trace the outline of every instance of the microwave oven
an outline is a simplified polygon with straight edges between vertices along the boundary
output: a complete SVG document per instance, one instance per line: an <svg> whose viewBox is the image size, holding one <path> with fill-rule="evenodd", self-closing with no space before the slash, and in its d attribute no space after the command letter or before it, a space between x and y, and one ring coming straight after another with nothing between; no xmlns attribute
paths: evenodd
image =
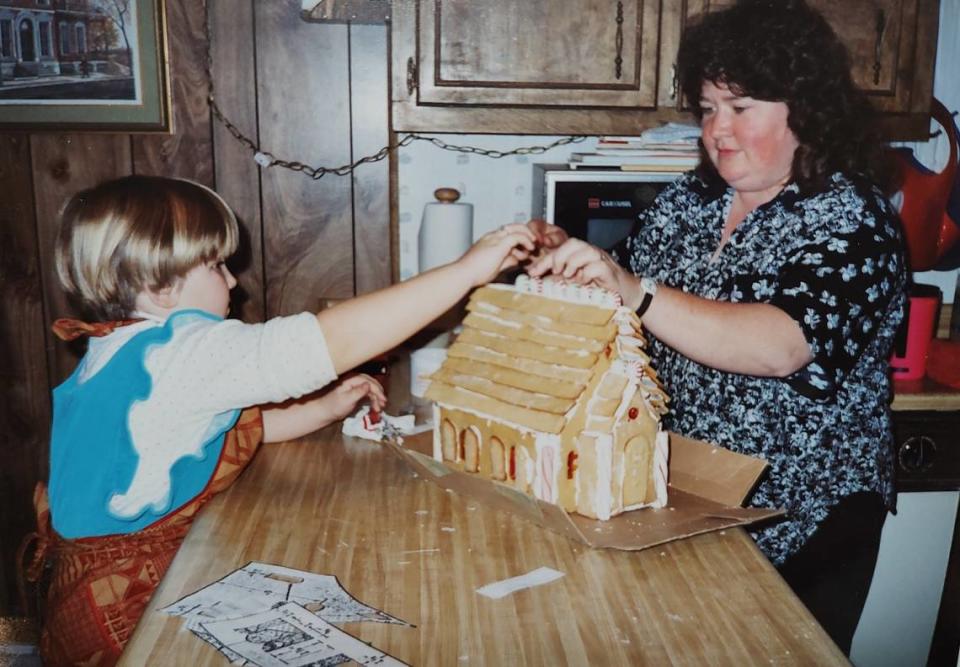
<svg viewBox="0 0 960 667"><path fill-rule="evenodd" d="M581 239L605 250L613 248L633 232L639 215L669 183L681 174L673 172L624 171L617 169L572 169L565 165L534 164L532 193L533 197L532 208L533 217L543 219L564 229L569 236Z"/></svg>

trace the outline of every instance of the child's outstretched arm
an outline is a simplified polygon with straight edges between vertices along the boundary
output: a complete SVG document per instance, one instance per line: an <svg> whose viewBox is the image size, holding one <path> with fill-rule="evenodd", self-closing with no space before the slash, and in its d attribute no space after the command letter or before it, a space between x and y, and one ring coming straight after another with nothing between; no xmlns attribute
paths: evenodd
<svg viewBox="0 0 960 667"><path fill-rule="evenodd" d="M490 281L505 269L516 266L535 251L536 235L524 224L510 224L483 236L458 260L418 275L406 281L350 300L318 313L317 317L325 336L336 371L343 372L401 343L454 305L472 288Z"/></svg>
<svg viewBox="0 0 960 667"><path fill-rule="evenodd" d="M359 403L365 399L369 400L372 410L381 411L385 407L387 399L383 388L377 380L365 374L357 374L342 380L321 395L297 400L292 400L282 404L263 409L264 442L278 442L294 439L315 431L333 422L338 421L353 413Z"/></svg>

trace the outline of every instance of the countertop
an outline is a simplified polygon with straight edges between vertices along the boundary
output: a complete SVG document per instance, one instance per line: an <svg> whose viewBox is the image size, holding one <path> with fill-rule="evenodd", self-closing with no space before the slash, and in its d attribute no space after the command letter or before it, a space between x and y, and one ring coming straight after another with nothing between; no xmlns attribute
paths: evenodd
<svg viewBox="0 0 960 667"><path fill-rule="evenodd" d="M416 627L366 623L344 624L342 629L412 665L638 665L846 664L846 660L741 528L710 533L637 552L595 550L440 488L414 475L398 457L376 442L344 437L333 427L294 442L264 446L242 478L201 512L128 645L121 664L224 665L227 661L214 649L182 628L182 619L156 611L253 560L335 576L353 597L407 621ZM474 592L479 586L534 570L543 565L566 573L562 579L494 601Z"/></svg>
<svg viewBox="0 0 960 667"><path fill-rule="evenodd" d="M894 382L894 397L891 406L894 411L926 410L937 411L949 411L960 410L960 390L937 382L927 377L918 380Z"/></svg>

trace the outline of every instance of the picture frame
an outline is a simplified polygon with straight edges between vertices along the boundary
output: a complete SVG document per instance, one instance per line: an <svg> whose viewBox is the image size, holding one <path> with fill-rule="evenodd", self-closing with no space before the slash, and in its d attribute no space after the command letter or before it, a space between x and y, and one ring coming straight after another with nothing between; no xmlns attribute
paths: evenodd
<svg viewBox="0 0 960 667"><path fill-rule="evenodd" d="M130 133L171 131L169 78L167 72L167 54L164 0L40 0L15 2L0 0L0 130L49 131L88 131Z"/></svg>

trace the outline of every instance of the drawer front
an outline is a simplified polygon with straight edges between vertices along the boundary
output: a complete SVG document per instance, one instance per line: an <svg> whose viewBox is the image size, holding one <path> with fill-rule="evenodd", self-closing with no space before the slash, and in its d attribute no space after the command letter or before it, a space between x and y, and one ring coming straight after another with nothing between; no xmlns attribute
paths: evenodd
<svg viewBox="0 0 960 667"><path fill-rule="evenodd" d="M899 491L936 491L960 489L960 412L919 411L903 411L894 413L896 477Z"/></svg>

